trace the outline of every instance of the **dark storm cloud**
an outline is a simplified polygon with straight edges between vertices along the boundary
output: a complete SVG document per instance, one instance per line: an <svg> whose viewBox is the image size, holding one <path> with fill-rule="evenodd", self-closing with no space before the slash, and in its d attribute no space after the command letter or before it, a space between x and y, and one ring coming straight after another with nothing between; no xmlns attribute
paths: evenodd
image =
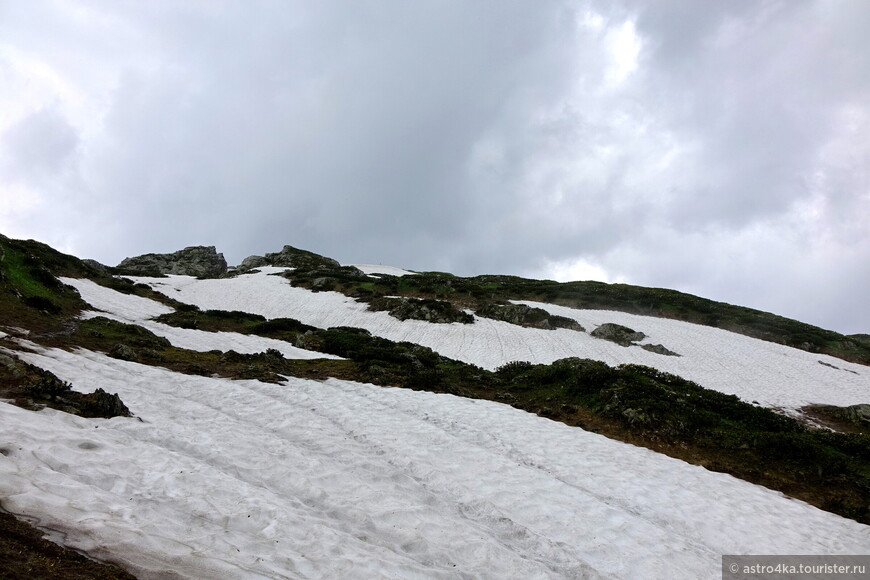
<svg viewBox="0 0 870 580"><path fill-rule="evenodd" d="M865 36L870 14L862 2L550 2L275 2L8 4L0 8L6 40L0 43L1 174L11 201L0 213L0 227L112 263L129 254L173 250L189 244L216 244L232 262L291 243L347 261L388 263L409 268L580 277L597 274L642 284L675 287L714 298L740 302L845 330L870 330L870 318L851 316L870 277L869 207L870 64Z"/></svg>
<svg viewBox="0 0 870 580"><path fill-rule="evenodd" d="M440 251L435 246L464 235L473 226L475 198L465 179L466 160L477 136L500 117L513 100L537 100L563 91L570 28L560 7L502 3L447 10L440 4L397 5L388 11L352 3L312 13L303 8L276 17L268 4L237 14L171 14L162 10L136 15L155 37L154 65L121 69L91 162L101 168L92 193L114 212L106 221L132 227L126 252L137 251L155 222L164 226L155 237L164 248L208 238L239 258L247 251L267 251L288 242L340 254L353 247L359 259L397 247L394 240L422 266ZM403 257L388 251L383 260ZM125 203L111 203L121 195Z"/></svg>

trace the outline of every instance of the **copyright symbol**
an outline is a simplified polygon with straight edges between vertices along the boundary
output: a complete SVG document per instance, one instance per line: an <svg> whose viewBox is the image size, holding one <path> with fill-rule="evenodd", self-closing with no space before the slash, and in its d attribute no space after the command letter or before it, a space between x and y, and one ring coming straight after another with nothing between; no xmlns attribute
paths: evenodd
<svg viewBox="0 0 870 580"><path fill-rule="evenodd" d="M731 573L737 573L739 570L739 565L736 563L732 563L729 567Z"/></svg>

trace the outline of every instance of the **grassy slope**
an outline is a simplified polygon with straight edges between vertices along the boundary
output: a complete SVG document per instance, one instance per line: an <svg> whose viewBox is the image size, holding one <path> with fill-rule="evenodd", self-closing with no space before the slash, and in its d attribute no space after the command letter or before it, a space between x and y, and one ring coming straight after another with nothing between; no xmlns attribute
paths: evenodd
<svg viewBox="0 0 870 580"><path fill-rule="evenodd" d="M94 271L75 258L59 253L44 245L33 241L23 242L0 236L0 319L3 325L23 328L37 334L63 331L71 318L86 306L76 291L61 284L54 275L94 275Z"/></svg>
<svg viewBox="0 0 870 580"><path fill-rule="evenodd" d="M98 273L76 258L62 254L39 242L11 240L0 234L0 321L4 327L13 327L31 331L28 337L37 340L54 337L69 336L75 329L74 318L86 305L75 291L59 282L54 275L92 276ZM43 533L2 510L2 498L0 498L0 579L53 579L132 579L131 575L114 566L93 561L73 551L57 545L43 538ZM38 409L47 406L86 416L104 416L106 397L71 392L69 386L47 372L22 362L13 356L0 355L0 398L11 399L24 408Z"/></svg>

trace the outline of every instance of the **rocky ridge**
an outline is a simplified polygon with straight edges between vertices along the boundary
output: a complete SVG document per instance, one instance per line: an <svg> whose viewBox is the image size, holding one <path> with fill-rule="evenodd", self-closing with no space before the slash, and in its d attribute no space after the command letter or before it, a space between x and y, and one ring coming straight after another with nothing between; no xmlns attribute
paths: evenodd
<svg viewBox="0 0 870 580"><path fill-rule="evenodd" d="M170 254L161 254L151 253L125 259L116 267L124 273L140 275L185 275L206 278L217 278L227 273L227 263L222 253L217 252L215 246L191 246Z"/></svg>
<svg viewBox="0 0 870 580"><path fill-rule="evenodd" d="M268 253L263 256L253 255L244 259L236 269L237 272L242 273L264 266L285 267L290 267L305 270L311 270L319 268L341 268L340 263L333 259L287 245L285 245L280 252Z"/></svg>

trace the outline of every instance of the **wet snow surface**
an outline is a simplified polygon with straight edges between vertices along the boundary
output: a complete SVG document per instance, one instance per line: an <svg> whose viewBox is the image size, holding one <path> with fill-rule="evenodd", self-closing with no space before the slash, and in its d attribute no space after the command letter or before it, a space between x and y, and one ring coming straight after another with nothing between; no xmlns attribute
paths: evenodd
<svg viewBox="0 0 870 580"><path fill-rule="evenodd" d="M582 578L719 578L721 554L862 554L870 552L870 528L755 485L496 403L333 380L322 382L291 378L281 385L184 375L87 351L44 350L17 354L87 392L99 387L119 394L138 419L89 420L50 410L34 413L0 402L0 496L6 509L35 518L67 545L125 566L141 578L491 578L495 579ZM539 331L481 318L471 325L399 321L335 293L311 293L265 271L218 281L176 277L146 280L173 298L208 308L249 311L270 317L289 316L317 326L355 325L394 340L414 340L450 356L491 368L513 359L547 362L567 355L650 364L745 398L788 407L810 400L844 404L869 401L867 368L687 323L606 312L539 306L580 321L588 330L605 321L625 324L684 356L669 357L618 346L572 330ZM68 279L93 307L116 319L141 324L187 348L261 351L271 346L256 337L175 329L146 320L169 310L164 305ZM286 356L323 356L305 351L282 345ZM857 375L818 364L818 359L861 373Z"/></svg>
<svg viewBox="0 0 870 580"><path fill-rule="evenodd" d="M137 419L88 420L49 410L35 413L0 403L0 493L8 510L39 518L41 524L58 532L69 546L122 563L142 578L719 578L722 553L866 553L870 548L870 528L751 484L495 403L332 380L324 382L290 379L282 385L181 375L92 353L51 350L22 357L81 387L118 391Z"/></svg>
<svg viewBox="0 0 870 580"><path fill-rule="evenodd" d="M366 328L376 335L396 341L409 341L424 345L446 356L491 369L516 359L544 363L571 356L600 360L612 365L627 363L643 364L676 374L710 388L770 407L792 409L814 403L850 405L870 402L870 369L825 355L815 354L709 327L672 320L599 310L580 310L533 302L526 303L576 320L589 331L606 322L613 322L646 333L645 343L662 345L682 356L666 356L646 351L637 346L623 347L582 332L564 329L544 330L521 327L504 322L478 317L473 324L435 324L413 320L399 321L385 312L369 312L365 305L335 292L313 292L291 286L287 280L270 274L282 268L263 268L261 273L222 280L198 280L190 277L144 278L137 279L178 300L210 309L240 310L263 315L268 318L291 317L316 327L347 326ZM840 368L822 365L820 360Z"/></svg>

